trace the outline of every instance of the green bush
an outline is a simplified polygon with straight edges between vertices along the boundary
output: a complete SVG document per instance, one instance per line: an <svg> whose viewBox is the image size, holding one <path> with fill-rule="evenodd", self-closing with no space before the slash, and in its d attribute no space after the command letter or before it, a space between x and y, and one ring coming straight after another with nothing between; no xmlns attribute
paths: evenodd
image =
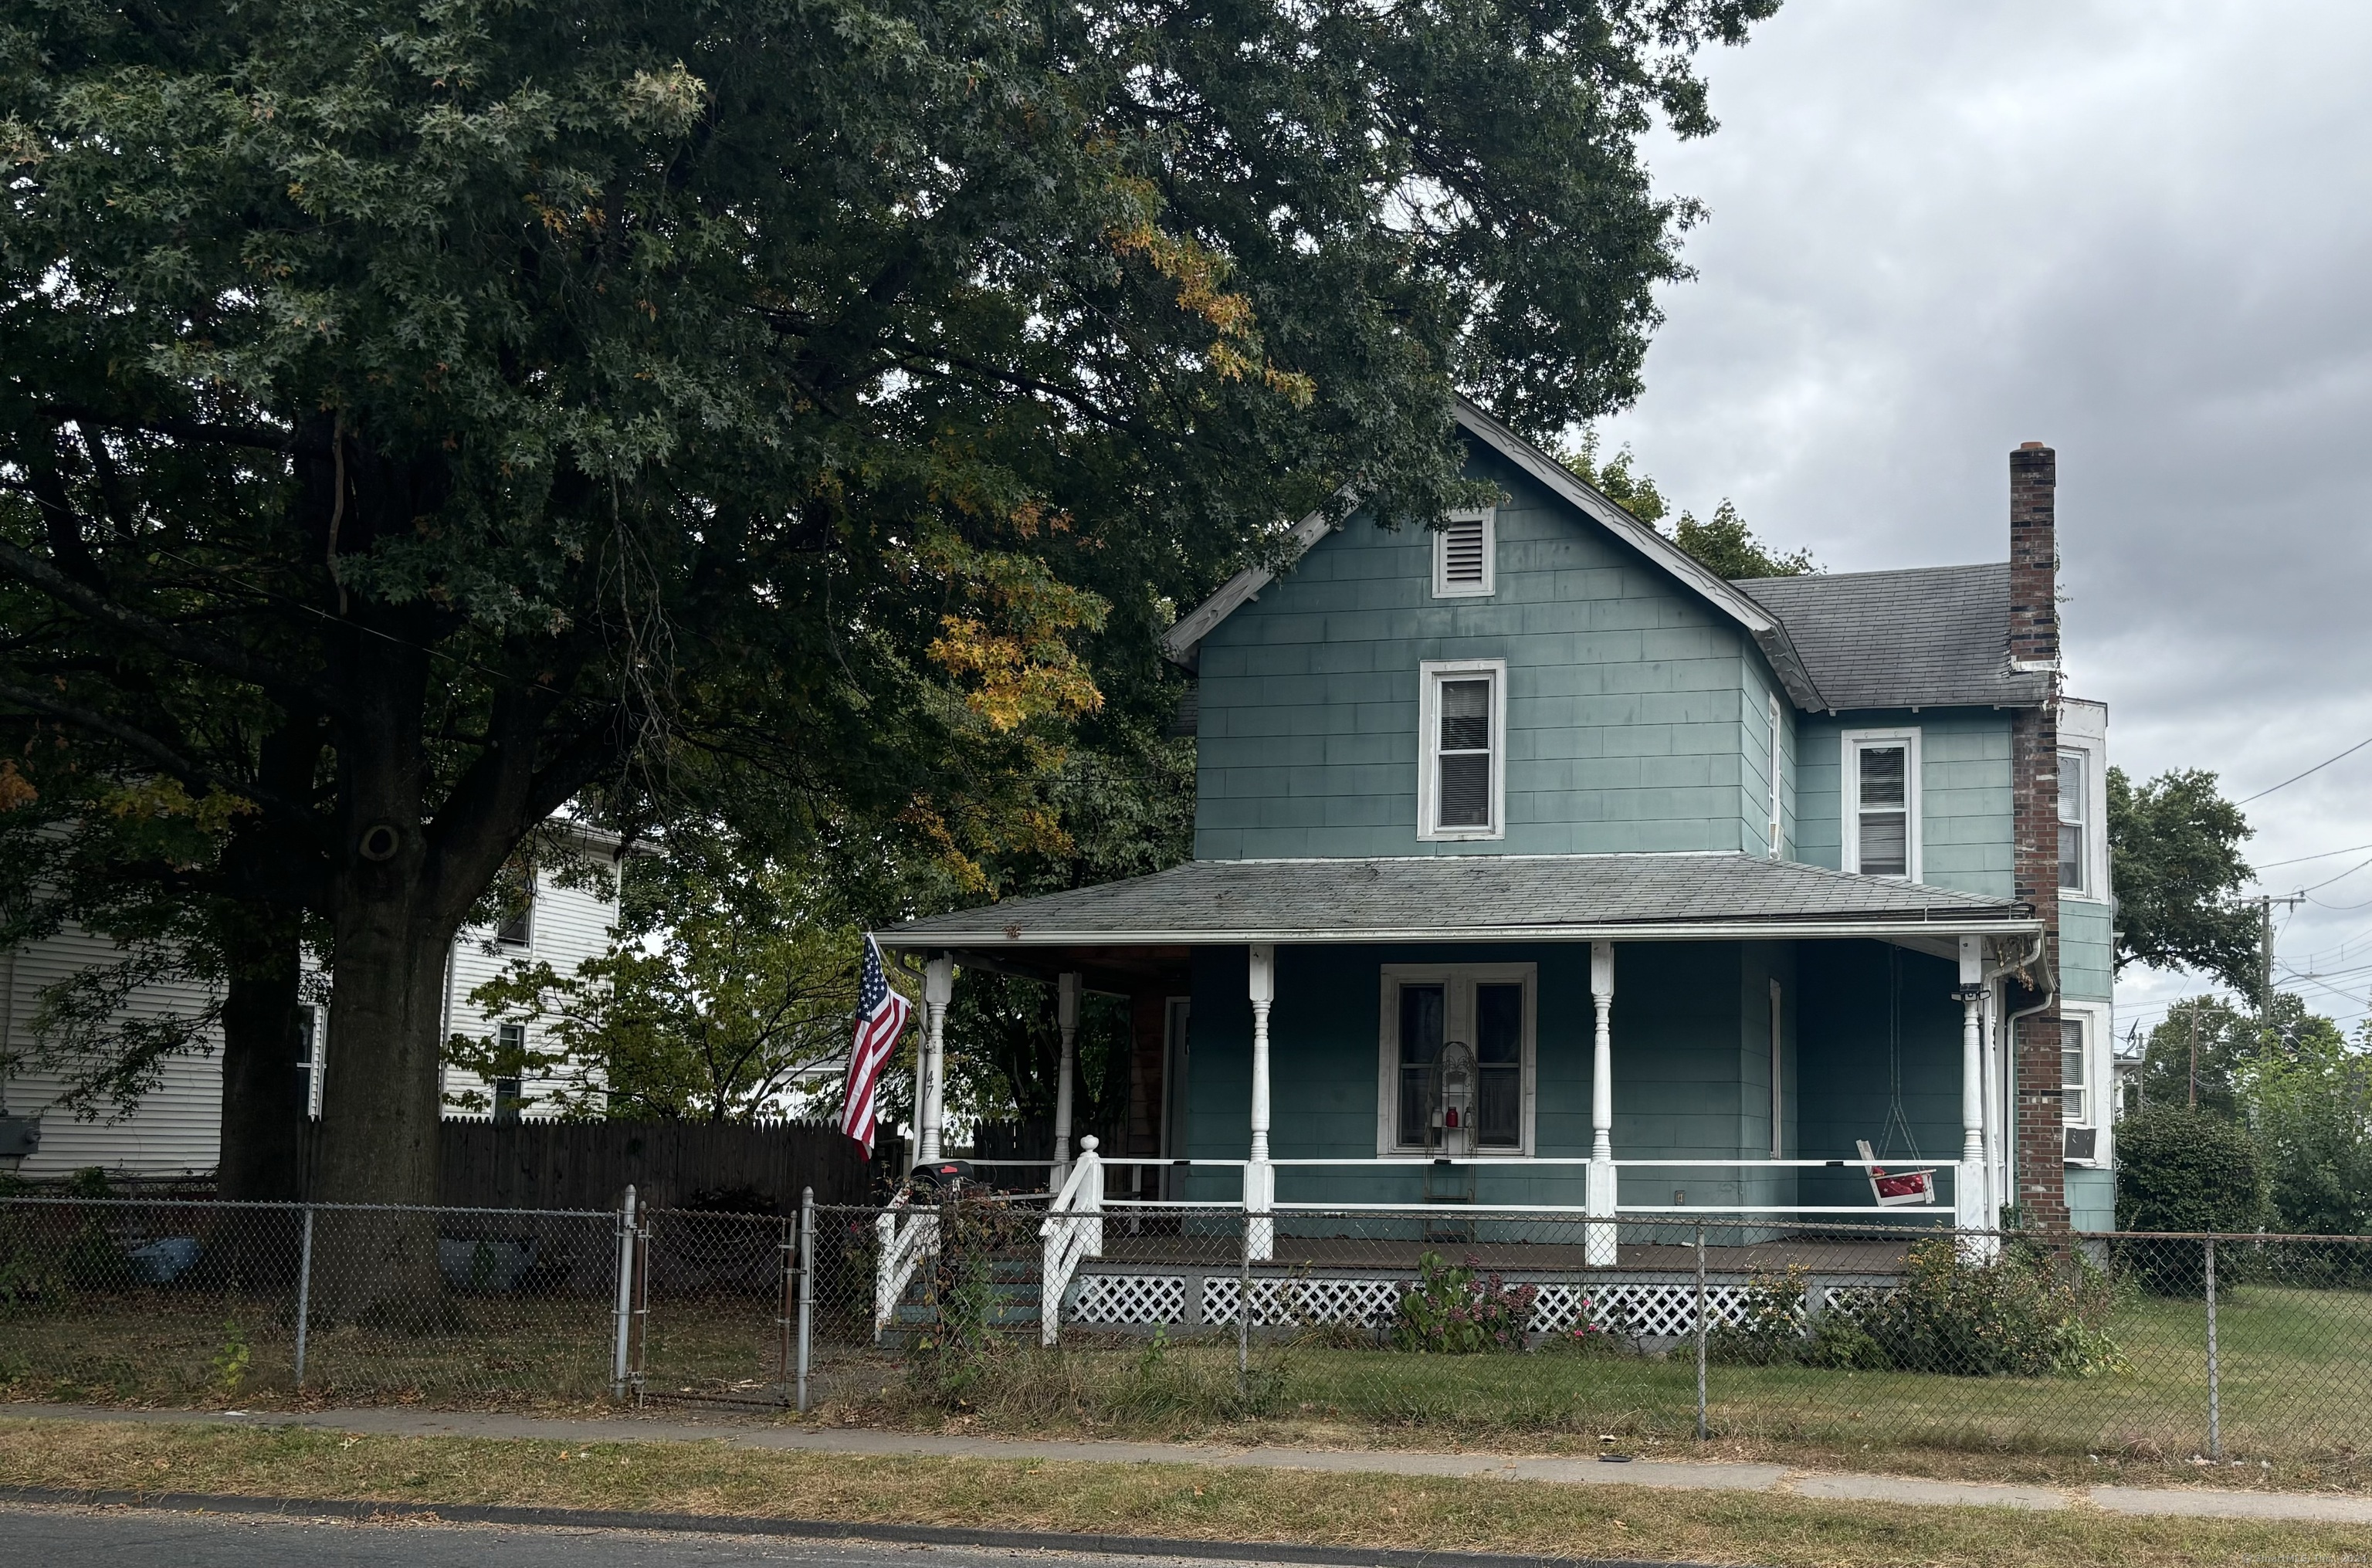
<svg viewBox="0 0 2372 1568"><path fill-rule="evenodd" d="M2219 1116L2178 1104L2149 1105L2125 1118L2117 1127L2117 1221L2121 1230L2250 1232L2259 1227L2264 1214L2265 1172L2259 1143L2247 1128Z"/></svg>
<svg viewBox="0 0 2372 1568"><path fill-rule="evenodd" d="M1989 1263L1965 1261L1949 1237L1912 1245L1902 1284L1867 1305L1850 1308L1833 1303L1817 1316L1807 1312L1808 1271L1798 1264L1781 1273L1756 1273L1749 1286L1742 1320L1716 1328L1708 1337L1708 1359L1730 1365L1798 1365L1841 1370L1890 1370L1977 1376L2087 1376L2122 1368L2122 1354L2104 1330L2115 1301L2108 1276L2073 1258L2053 1259L2029 1249L2014 1248Z"/></svg>
<svg viewBox="0 0 2372 1568"><path fill-rule="evenodd" d="M1979 1376L2090 1376L2123 1368L2123 1356L2105 1330L2116 1304L2109 1278L2074 1255L2053 1257L2015 1244L1989 1263L1965 1260L1951 1237L1917 1242L1909 1249L1904 1283L1856 1315L1859 1327L1884 1363L1900 1370Z"/></svg>
<svg viewBox="0 0 2372 1568"><path fill-rule="evenodd" d="M1496 1273L1481 1280L1472 1262L1459 1266L1448 1265L1438 1254L1428 1251L1420 1259L1420 1276L1413 1288L1401 1295L1391 1337L1393 1349L1425 1353L1469 1353L1523 1350L1539 1292L1529 1284L1507 1288Z"/></svg>

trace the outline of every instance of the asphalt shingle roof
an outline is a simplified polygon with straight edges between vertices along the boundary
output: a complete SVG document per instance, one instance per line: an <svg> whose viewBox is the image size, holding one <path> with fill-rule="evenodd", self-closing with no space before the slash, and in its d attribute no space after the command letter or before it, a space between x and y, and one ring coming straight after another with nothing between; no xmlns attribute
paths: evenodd
<svg viewBox="0 0 2372 1568"><path fill-rule="evenodd" d="M1741 580L1734 584L1780 619L1827 706L1833 710L1986 704L2032 706L2049 699L2048 675L2011 669L2008 656L2009 565L1998 563Z"/></svg>
<svg viewBox="0 0 2372 1568"><path fill-rule="evenodd" d="M1183 944L1285 940L1513 936L1624 927L1650 935L1656 927L1729 926L1796 929L1809 925L1872 924L1966 930L2029 919L2029 912L2011 901L1738 854L1588 855L1460 854L1383 859L1196 861L1150 876L911 921L878 934L887 944L901 947L1121 942Z"/></svg>

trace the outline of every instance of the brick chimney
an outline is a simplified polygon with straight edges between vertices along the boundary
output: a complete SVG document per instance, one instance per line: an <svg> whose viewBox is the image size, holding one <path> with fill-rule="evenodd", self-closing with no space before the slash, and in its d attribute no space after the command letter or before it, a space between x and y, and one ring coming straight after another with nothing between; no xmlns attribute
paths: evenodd
<svg viewBox="0 0 2372 1568"><path fill-rule="evenodd" d="M2057 701L2060 664L2055 519L2056 452L2041 442L2026 442L2010 454L2010 547L2008 654L2013 668L2047 675L2049 694L2039 707L2012 710L2014 895L2044 922L2048 973L2059 973ZM2055 1004L2020 1020L2015 1049L2017 1167L2013 1188L2023 1222L2029 1228L2064 1234L2069 1225L2064 1191L2060 1020ZM2008 1010L2033 1005L2041 994L2011 987Z"/></svg>

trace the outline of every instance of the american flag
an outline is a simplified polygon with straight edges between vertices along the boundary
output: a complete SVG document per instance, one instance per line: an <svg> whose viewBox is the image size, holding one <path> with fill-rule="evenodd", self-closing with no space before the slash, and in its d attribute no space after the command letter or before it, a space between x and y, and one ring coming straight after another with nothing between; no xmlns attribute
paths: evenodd
<svg viewBox="0 0 2372 1568"><path fill-rule="evenodd" d="M868 934L861 978L841 1130L864 1145L869 1156L873 1146L877 1121L876 1105L878 1084L911 1012L911 1005L888 983L878 943Z"/></svg>

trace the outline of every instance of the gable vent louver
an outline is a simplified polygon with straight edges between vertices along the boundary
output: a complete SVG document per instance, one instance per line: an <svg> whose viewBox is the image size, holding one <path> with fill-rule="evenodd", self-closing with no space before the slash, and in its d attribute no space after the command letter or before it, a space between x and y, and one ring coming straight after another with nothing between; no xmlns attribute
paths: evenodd
<svg viewBox="0 0 2372 1568"><path fill-rule="evenodd" d="M1479 586L1484 582L1485 524L1481 517L1453 519L1446 528L1444 577L1448 584Z"/></svg>

